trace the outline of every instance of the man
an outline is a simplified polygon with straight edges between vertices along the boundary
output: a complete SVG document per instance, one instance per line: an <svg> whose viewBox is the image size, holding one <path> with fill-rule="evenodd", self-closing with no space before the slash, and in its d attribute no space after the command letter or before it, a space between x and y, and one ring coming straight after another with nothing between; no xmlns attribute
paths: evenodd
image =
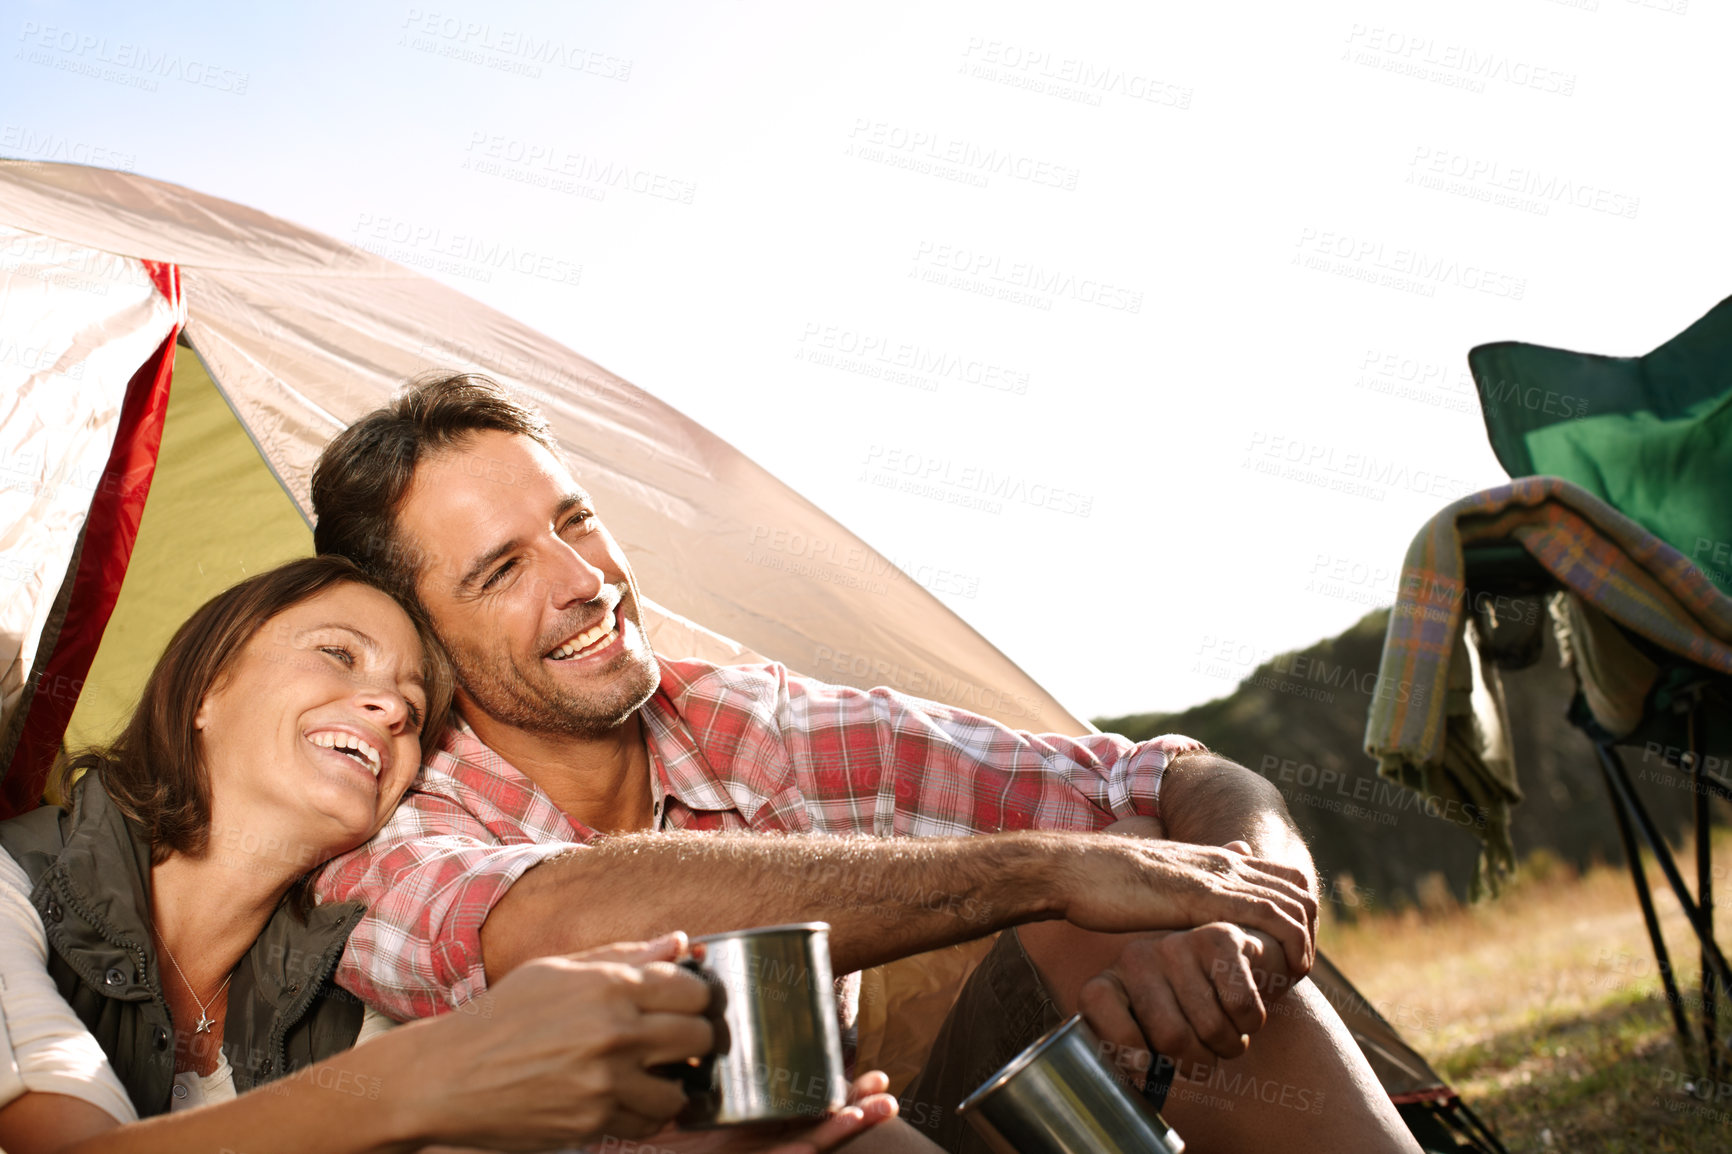
<svg viewBox="0 0 1732 1154"><path fill-rule="evenodd" d="M365 900L370 913L352 936L338 979L394 1017L429 1016L465 1002L524 960L679 928L694 933L819 918L830 922L837 972L848 972L1010 927L971 982L913 1093L948 1148L962 1149L966 1134L952 1113L960 1096L1049 1025L1080 1008L1125 1064L1148 1063L1148 1046L1210 1085L1217 1060L1234 1059L1256 1089L1227 1106L1183 1083L1168 1103L1173 1122L1199 1150L1302 1130L1319 1150L1413 1149L1344 1029L1309 984L1292 988L1314 959L1315 872L1278 795L1264 780L1177 737L1135 745L1119 737L1034 735L882 689L867 692L798 679L779 666L730 668L655 658L645 639L632 569L556 450L546 423L484 378L456 376L424 382L343 432L324 452L313 479L317 548L350 556L425 610L454 659L463 727L427 757L422 780L372 844L330 865L318 882L323 897Z"/></svg>

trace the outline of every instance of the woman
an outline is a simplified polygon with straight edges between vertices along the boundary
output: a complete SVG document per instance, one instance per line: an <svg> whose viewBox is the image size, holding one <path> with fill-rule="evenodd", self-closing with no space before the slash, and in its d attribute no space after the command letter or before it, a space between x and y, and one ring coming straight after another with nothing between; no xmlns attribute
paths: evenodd
<svg viewBox="0 0 1732 1154"><path fill-rule="evenodd" d="M450 668L429 631L345 560L318 556L245 580L206 604L178 631L150 678L137 711L113 748L72 761L87 772L71 790L70 809L45 808L0 825L0 1011L0 1146L12 1154L46 1151L409 1150L434 1142L526 1149L653 1132L682 1106L681 1091L645 1068L704 1054L713 1044L704 982L671 966L684 944L681 936L522 966L466 1011L394 1029L355 1047L364 1008L328 980L361 909L357 902L310 907L305 877L314 864L359 845L381 825L418 772L422 738L436 740L452 699ZM878 1093L816 1128L806 1141L820 1149L894 1113L894 1102ZM881 1076L867 1076L856 1090L881 1091Z"/></svg>

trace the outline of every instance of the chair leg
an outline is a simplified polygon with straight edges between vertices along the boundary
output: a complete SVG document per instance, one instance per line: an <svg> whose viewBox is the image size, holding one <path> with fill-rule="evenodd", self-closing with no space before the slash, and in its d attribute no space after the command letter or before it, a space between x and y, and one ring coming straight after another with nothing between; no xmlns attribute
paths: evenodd
<svg viewBox="0 0 1732 1154"><path fill-rule="evenodd" d="M1687 1054L1693 1049L1691 1034L1684 1015L1682 1003L1658 920L1644 868L1622 797L1605 760L1606 746L1595 744L1601 752L1601 764L1624 851L1664 987L1666 999L1683 1052Z"/></svg>
<svg viewBox="0 0 1732 1154"><path fill-rule="evenodd" d="M1610 746L1596 743L1603 771L1622 804L1635 819L1637 828L1654 856L1680 904L1700 943L1705 962L1725 987L1732 988L1732 972L1713 936L1711 924L1691 894L1678 870L1669 847L1635 792L1620 759Z"/></svg>
<svg viewBox="0 0 1732 1154"><path fill-rule="evenodd" d="M1709 939L1713 940L1715 907L1713 895L1710 797L1703 773L1703 759L1697 743L1697 714L1693 708L1687 717L1688 757L1693 790L1693 810L1697 866L1697 901L1704 914ZM1713 1084L1719 1084L1721 1075L1721 1050L1717 1033L1717 983L1705 945L1701 952L1700 988L1702 1003L1702 1035L1706 1058L1707 1075Z"/></svg>

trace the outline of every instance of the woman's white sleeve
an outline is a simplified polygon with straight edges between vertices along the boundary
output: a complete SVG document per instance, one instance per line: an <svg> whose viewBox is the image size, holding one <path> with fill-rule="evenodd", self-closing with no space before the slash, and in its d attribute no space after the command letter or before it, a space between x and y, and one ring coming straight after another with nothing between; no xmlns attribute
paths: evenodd
<svg viewBox="0 0 1732 1154"><path fill-rule="evenodd" d="M88 1101L123 1124L138 1119L129 1097L101 1047L57 991L47 971L47 942L41 920L29 899L31 888L27 875L10 855L0 850L0 1107L29 1091L62 1094Z"/></svg>

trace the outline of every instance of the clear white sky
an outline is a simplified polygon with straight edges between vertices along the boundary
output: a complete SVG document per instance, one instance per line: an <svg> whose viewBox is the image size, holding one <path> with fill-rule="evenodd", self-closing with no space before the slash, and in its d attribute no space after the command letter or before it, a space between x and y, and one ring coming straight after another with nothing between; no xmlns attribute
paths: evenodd
<svg viewBox="0 0 1732 1154"><path fill-rule="evenodd" d="M1417 526L1454 496L1501 482L1464 370L1471 345L1512 338L1609 353L1645 353L1732 291L1723 118L1729 101L1726 6L1701 0L1367 0L1305 4L524 3L61 4L0 2L0 154L104 162L229 198L411 261L445 261L433 275L544 330L706 423L913 573L1074 710L1087 716L1183 706L1223 694L1263 656L1332 634L1393 595L1394 572ZM543 277L438 254L502 244L542 257Z"/></svg>

